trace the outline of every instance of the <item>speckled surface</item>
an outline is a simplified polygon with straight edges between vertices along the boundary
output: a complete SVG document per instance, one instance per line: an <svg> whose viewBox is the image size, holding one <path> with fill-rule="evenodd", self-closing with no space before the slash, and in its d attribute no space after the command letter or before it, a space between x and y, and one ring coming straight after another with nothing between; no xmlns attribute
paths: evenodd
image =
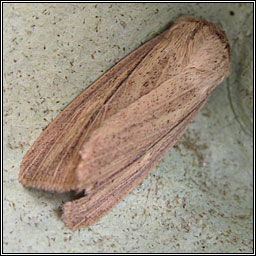
<svg viewBox="0 0 256 256"><path fill-rule="evenodd" d="M4 131L4 167L3 172L4 184L4 215L3 240L5 253L74 252L149 252L168 253L188 252L227 253L253 253L253 158L251 130L252 112L252 38L253 4L224 4L144 3L52 4L4 3L4 11ZM71 198L69 194L58 194L23 188L18 182L19 167L23 156L42 131L59 112L90 84L119 60L140 45L165 29L180 15L186 15L205 18L219 25L226 31L233 50L233 71L231 77L215 90L210 100L181 140L165 157L144 181L106 216L99 222L89 228L74 232L69 231L60 219L60 205ZM241 94L243 87L247 93Z"/></svg>

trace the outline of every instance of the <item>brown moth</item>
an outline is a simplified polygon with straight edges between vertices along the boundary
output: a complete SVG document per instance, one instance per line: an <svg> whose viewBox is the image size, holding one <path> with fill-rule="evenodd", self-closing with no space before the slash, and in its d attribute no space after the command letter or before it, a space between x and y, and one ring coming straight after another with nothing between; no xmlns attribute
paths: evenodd
<svg viewBox="0 0 256 256"><path fill-rule="evenodd" d="M86 190L87 194L79 199L64 204L62 217L67 226L72 230L88 226L96 222L109 211L144 179L162 158L167 151L178 141L205 103L214 89L219 84L230 74L230 47L225 33L215 25L207 21L191 18L179 18L171 28L146 43L123 59L95 82L71 103L42 133L25 156L21 165L19 180L24 186L59 192L74 190L78 192Z"/></svg>

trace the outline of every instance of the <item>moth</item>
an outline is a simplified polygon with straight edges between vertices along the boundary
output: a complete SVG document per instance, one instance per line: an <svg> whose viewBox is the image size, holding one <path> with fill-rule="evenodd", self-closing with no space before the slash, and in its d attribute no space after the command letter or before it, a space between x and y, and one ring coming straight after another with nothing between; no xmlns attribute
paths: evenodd
<svg viewBox="0 0 256 256"><path fill-rule="evenodd" d="M26 154L22 162L19 175L19 181L23 186L59 192L75 191L80 192L86 191L86 195L80 198L64 204L62 218L69 229L74 230L92 225L108 212L143 180L162 158L169 149L177 142L206 102L213 90L229 75L231 59L230 48L225 32L215 25L207 21L199 19L182 17L178 19L172 27L146 43L128 55L103 75L66 107L57 117L43 132Z"/></svg>

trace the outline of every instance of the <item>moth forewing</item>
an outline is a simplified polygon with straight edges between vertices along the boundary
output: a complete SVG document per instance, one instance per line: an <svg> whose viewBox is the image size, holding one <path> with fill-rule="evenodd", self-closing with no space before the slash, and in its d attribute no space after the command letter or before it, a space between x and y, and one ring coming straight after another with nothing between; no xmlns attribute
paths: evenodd
<svg viewBox="0 0 256 256"><path fill-rule="evenodd" d="M93 189L87 196L64 204L63 209L63 215L62 217L65 223L72 231L82 227L86 227L93 224L106 214L120 201L139 184L143 181L143 180L163 157L168 150L178 141L194 118L206 102L207 98L205 98L199 105L163 137L157 141L141 156L118 172L115 173L111 178L106 180L104 184L99 185L97 189Z"/></svg>
<svg viewBox="0 0 256 256"><path fill-rule="evenodd" d="M88 139L93 131L107 118L122 108L122 104L120 104L120 98L125 98L128 105L129 103L128 98L125 93L125 88L124 83L138 65L161 40L162 34L151 40L133 52L122 60L102 76L88 88L60 113L56 119L45 129L26 154L22 162L19 176L19 180L25 187L33 187L53 191L63 192L76 189L76 181L75 170L80 160L79 151L81 147ZM134 100L131 96L129 100Z"/></svg>

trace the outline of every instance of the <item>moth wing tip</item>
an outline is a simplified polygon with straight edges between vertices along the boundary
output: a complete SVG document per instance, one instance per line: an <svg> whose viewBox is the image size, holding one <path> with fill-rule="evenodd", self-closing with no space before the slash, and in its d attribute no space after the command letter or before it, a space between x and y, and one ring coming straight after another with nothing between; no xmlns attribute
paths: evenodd
<svg viewBox="0 0 256 256"><path fill-rule="evenodd" d="M90 226L90 219L84 216L81 221L79 217L80 216L76 216L76 210L74 206L72 201L66 203L62 206L62 210L63 214L62 214L61 218L65 224L66 227L72 231L76 231L80 229L81 228L85 228L89 226Z"/></svg>

